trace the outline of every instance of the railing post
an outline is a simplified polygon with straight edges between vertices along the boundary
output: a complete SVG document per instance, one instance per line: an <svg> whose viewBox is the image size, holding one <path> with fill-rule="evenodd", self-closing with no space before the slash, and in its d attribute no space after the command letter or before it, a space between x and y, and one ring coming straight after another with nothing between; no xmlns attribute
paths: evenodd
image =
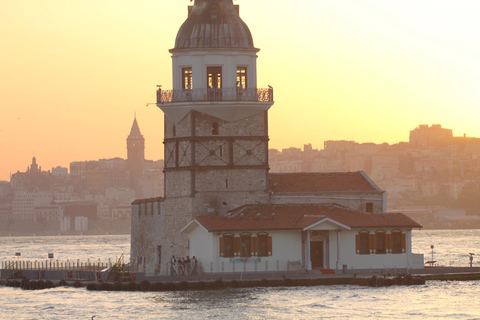
<svg viewBox="0 0 480 320"><path fill-rule="evenodd" d="M162 102L162 92L161 87L158 87L156 94L157 96L157 104L161 104Z"/></svg>

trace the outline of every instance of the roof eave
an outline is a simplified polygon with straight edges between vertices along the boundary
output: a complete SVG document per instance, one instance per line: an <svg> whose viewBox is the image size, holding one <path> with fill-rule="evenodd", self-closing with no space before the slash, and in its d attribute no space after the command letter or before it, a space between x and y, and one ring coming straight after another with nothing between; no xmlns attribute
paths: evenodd
<svg viewBox="0 0 480 320"><path fill-rule="evenodd" d="M182 233L186 233L188 234L194 229L198 226L205 230L207 232L213 232L211 231L210 231L197 220L195 219L191 221L179 231Z"/></svg>
<svg viewBox="0 0 480 320"><path fill-rule="evenodd" d="M348 226L338 222L334 220L327 217L310 225L304 228L303 227L303 231L306 231L311 229L325 222L329 222L337 226L341 229L347 230L351 230L351 227Z"/></svg>

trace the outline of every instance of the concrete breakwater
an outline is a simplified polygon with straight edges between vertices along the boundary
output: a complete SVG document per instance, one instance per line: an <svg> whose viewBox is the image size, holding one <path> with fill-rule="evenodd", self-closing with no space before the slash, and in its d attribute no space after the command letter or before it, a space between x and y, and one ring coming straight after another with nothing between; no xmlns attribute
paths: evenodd
<svg viewBox="0 0 480 320"><path fill-rule="evenodd" d="M405 270L405 273L396 273L390 274L390 270L355 270L355 273L340 273L325 275L312 272L281 272L208 274L180 276L148 276L143 272L130 271L126 264L122 264L96 263L78 263L66 264L59 263L46 266L26 265L24 270L23 265L10 263L2 265L0 272L0 285L20 288L29 290L46 289L58 286L87 287L88 290L117 291L170 291L193 290L210 290L224 288L241 288L291 286L345 285L353 285L379 287L397 285L420 285L429 280L446 280L457 281L480 280L480 270L476 268L458 268L446 267Z"/></svg>
<svg viewBox="0 0 480 320"><path fill-rule="evenodd" d="M224 279L220 277L216 279L194 280L189 281L185 280L178 281L155 281L143 280L135 282L134 280L126 281L107 282L95 278L91 280L72 280L68 279L54 280L31 279L24 277L20 278L0 279L0 285L21 288L25 290L36 290L47 289L62 286L67 286L79 288L84 287L90 291L174 291L197 290L215 290L229 288L277 287L325 286L326 285L353 285L375 287L412 285L421 285L426 283L426 281L441 280L450 281L469 281L480 280L480 272L472 272L468 273L460 273L416 275L407 274L394 276L359 276L355 275L312 277L288 278L290 277L274 278L252 279Z"/></svg>
<svg viewBox="0 0 480 320"><path fill-rule="evenodd" d="M229 288L277 287L319 286L322 285L354 285L376 287L398 285L418 285L425 284L425 277L406 275L400 275L393 278L388 278L372 276L367 278L363 277L339 277L317 278L296 278L264 279L226 280L221 279L201 281L153 282L146 280L139 282L118 282L110 283L101 281L93 282L72 281L60 280L61 281L18 279L3 280L1 284L11 287L18 287L27 290L32 290L47 289L60 286L85 287L91 291L174 291L197 290L215 290Z"/></svg>

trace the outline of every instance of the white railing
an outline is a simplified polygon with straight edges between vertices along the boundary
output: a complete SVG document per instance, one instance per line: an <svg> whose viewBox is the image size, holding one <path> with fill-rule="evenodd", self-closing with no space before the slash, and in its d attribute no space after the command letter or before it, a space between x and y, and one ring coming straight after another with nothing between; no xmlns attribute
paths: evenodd
<svg viewBox="0 0 480 320"><path fill-rule="evenodd" d="M214 261L198 263L196 268L193 268L192 265L187 263L183 264L178 262L174 264L168 262L161 265L156 264L154 274L156 275L183 276L198 275L212 273L236 273L267 272L290 271L302 271L302 265L300 261L286 260L275 260L258 257L243 258L237 257L235 258L221 259L225 261L212 262ZM140 265L136 267L136 272L147 272L148 267Z"/></svg>

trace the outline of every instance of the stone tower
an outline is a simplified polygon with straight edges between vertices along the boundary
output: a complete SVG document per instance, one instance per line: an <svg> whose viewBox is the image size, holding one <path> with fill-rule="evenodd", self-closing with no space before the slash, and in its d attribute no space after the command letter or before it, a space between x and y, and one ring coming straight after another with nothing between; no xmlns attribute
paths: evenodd
<svg viewBox="0 0 480 320"><path fill-rule="evenodd" d="M165 196L158 203L152 204L147 200L137 200L139 212L132 212L132 258L146 265L159 265L173 256L185 256L188 252L188 237L180 232L195 216L208 214L221 215L234 208L247 204L264 203L268 201L268 110L273 104L273 91L271 87L264 89L257 88L256 61L259 49L255 48L250 31L239 15L239 7L233 4L233 0L195 0L194 5L189 7L188 17L178 31L174 47L171 51L173 68L173 90L157 89L157 105L164 113L164 166Z"/></svg>
<svg viewBox="0 0 480 320"><path fill-rule="evenodd" d="M135 116L129 136L127 138L127 169L129 172L129 184L131 188L135 190L138 197L138 185L140 177L143 175L144 163L144 150L145 140L143 136L140 131L137 121Z"/></svg>

